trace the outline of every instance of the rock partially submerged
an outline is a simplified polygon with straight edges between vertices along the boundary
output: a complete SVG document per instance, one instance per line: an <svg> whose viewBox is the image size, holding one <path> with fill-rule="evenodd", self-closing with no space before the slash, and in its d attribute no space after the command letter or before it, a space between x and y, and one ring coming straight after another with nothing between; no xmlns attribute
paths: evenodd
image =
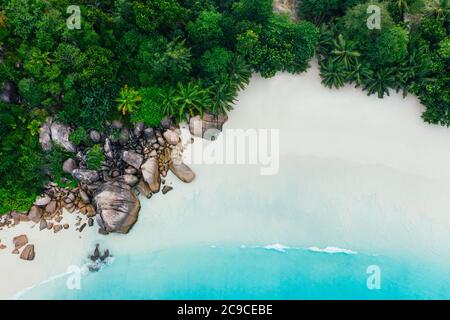
<svg viewBox="0 0 450 320"><path fill-rule="evenodd" d="M107 232L128 233L135 223L136 223L140 209L140 202L136 195L131 191L131 187L125 184L116 182L112 182L110 183L105 183L98 188L94 196L94 203L97 213L97 221L101 228Z"/></svg>

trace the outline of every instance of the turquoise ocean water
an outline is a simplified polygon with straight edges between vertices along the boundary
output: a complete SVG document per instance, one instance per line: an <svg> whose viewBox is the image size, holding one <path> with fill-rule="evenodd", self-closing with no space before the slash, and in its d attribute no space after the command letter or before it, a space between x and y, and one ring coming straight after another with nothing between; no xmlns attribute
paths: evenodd
<svg viewBox="0 0 450 320"><path fill-rule="evenodd" d="M68 290L67 281L73 275L66 275L35 287L19 295L18 299L441 299L450 298L450 276L445 270L431 269L427 265L412 261L393 259L386 257L357 254L313 252L305 249L288 249L283 251L254 247L204 247L199 247L170 249L147 254L116 257L112 263L106 266L100 272L81 275L80 290ZM367 286L367 268L374 265L379 267L381 277L380 288L369 290Z"/></svg>

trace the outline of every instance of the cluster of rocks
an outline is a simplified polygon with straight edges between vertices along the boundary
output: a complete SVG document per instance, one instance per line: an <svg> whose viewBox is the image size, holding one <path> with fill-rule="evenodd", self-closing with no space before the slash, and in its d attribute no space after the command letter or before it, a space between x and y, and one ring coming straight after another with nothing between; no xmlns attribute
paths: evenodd
<svg viewBox="0 0 450 320"><path fill-rule="evenodd" d="M12 254L19 255L20 255L20 259L29 261L34 260L35 256L35 252L34 245L29 243L28 237L25 235L20 235L15 237L14 236L13 241L14 249L12 250ZM3 244L0 243L0 249L3 250L7 248L7 246Z"/></svg>
<svg viewBox="0 0 450 320"><path fill-rule="evenodd" d="M86 200L89 200L84 191L78 187L73 189L67 189L58 187L56 184L50 183L46 188L44 195L37 198L33 206L28 213L28 219L33 222L39 224L39 230L53 230L54 233L58 233L62 230L66 230L70 228L69 223L62 223L63 217L63 209L65 209L71 213L75 212L83 217L78 216L78 222L74 225L79 227L83 218L88 223L93 226L93 218L96 214L94 207ZM83 231L80 227L79 232Z"/></svg>
<svg viewBox="0 0 450 320"><path fill-rule="evenodd" d="M27 212L12 212L0 218L0 229L12 227L22 222L32 222L39 226L39 230L49 230L57 233L70 228L69 223L63 223L63 210L77 214L74 230L82 233L86 227L94 227L96 221L99 227L98 232L105 235L113 232L128 233L137 221L141 206L138 196L141 195L149 199L156 193L161 191L164 195L173 189L165 180L170 171L183 182L190 183L195 179L195 173L181 161L182 154L187 145L181 141L181 131L167 119L163 120L160 128L148 128L142 123L138 123L132 128L127 128L119 121L112 122L104 132L90 131L89 136L93 144L102 145L105 158L99 170L88 170L87 165L87 147L74 145L68 140L73 129L48 118L41 130L40 141L44 150L51 150L56 144L73 153L75 156L66 160L62 165L63 170L78 181L78 187L71 189L58 187L54 182L47 185L43 194L37 198L32 208ZM207 114L202 118L193 116L188 124L192 135L214 141L214 136L209 136L208 132L220 132L227 116L218 117ZM21 257L31 260L34 256L34 246L30 245L23 250ZM0 243L0 249L6 249L5 245Z"/></svg>
<svg viewBox="0 0 450 320"><path fill-rule="evenodd" d="M93 272L97 272L101 269L103 265L107 263L112 256L107 248L102 254L101 252L99 243L98 245L97 243L94 251L93 254L88 257L91 263L88 264L88 267L89 271Z"/></svg>
<svg viewBox="0 0 450 320"><path fill-rule="evenodd" d="M162 129L146 127L143 123L138 123L132 128L127 128L119 121L112 122L104 133L90 131L89 136L93 144L101 145L104 152L105 158L99 170L89 170L87 164L87 150L82 146L74 146L69 140L71 128L55 122L50 117L42 127L40 139L43 149L50 150L55 143L77 155L63 162L63 170L79 182L79 187L70 191L62 197L62 205L71 212L77 210L81 212L85 211L89 218L95 217L100 228L99 233L106 234L111 232L128 233L137 220L140 209L138 194L150 198L161 190L164 195L173 188L166 184L166 177L169 171L186 183L192 182L195 178L194 172L186 165L180 161L180 155L185 147L181 142L181 130L166 119L162 124ZM55 195L47 193L45 195L55 201ZM91 220L89 225L93 224Z"/></svg>

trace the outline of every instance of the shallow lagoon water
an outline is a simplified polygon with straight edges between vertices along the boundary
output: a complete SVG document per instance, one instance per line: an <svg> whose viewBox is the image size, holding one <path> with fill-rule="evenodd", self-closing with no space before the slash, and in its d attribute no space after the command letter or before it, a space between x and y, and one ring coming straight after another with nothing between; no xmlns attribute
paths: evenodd
<svg viewBox="0 0 450 320"><path fill-rule="evenodd" d="M330 253L320 253L302 249L288 249L283 252L261 248L213 247L175 248L143 255L134 255L117 257L112 264L106 267L98 273L82 276L80 290L68 290L66 284L70 276L63 277L44 286L35 288L20 298L29 299L187 299L265 299L444 299L450 297L449 276L412 261L406 262L379 256L369 256L362 254ZM382 281L379 288L367 287L368 276L367 267L373 265L380 267Z"/></svg>

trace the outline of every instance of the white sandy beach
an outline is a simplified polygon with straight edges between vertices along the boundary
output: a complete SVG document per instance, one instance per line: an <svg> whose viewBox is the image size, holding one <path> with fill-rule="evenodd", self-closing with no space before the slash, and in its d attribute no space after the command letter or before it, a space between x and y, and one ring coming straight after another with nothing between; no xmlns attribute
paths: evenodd
<svg viewBox="0 0 450 320"><path fill-rule="evenodd" d="M210 245L233 244L260 245L282 244L291 247L337 247L369 254L406 254L424 260L437 260L445 267L450 266L450 211L447 204L450 191L450 129L426 124L420 117L423 108L415 97L402 98L398 93L382 100L374 96L368 97L359 89L348 87L338 90L330 90L321 85L316 64L308 72L300 75L281 74L269 80L254 76L249 87L240 94L238 103L224 129L280 129L280 172L273 176L260 176L258 166L191 165L198 177L191 185L185 185L170 174L167 180L175 189L166 195L158 194L150 200L142 200L142 208L138 222L129 235L99 236L94 228L86 229L81 235L73 229L56 234L29 229L31 224L22 224L17 228L0 231L0 240L8 245L8 249L0 251L0 273L8 276L3 278L0 290L0 298L12 298L14 294L54 275L64 273L71 264L79 265L98 240L115 255L200 244ZM36 259L32 262L26 262L11 254L11 238L25 232L36 247ZM193 148L203 142L196 138Z"/></svg>

